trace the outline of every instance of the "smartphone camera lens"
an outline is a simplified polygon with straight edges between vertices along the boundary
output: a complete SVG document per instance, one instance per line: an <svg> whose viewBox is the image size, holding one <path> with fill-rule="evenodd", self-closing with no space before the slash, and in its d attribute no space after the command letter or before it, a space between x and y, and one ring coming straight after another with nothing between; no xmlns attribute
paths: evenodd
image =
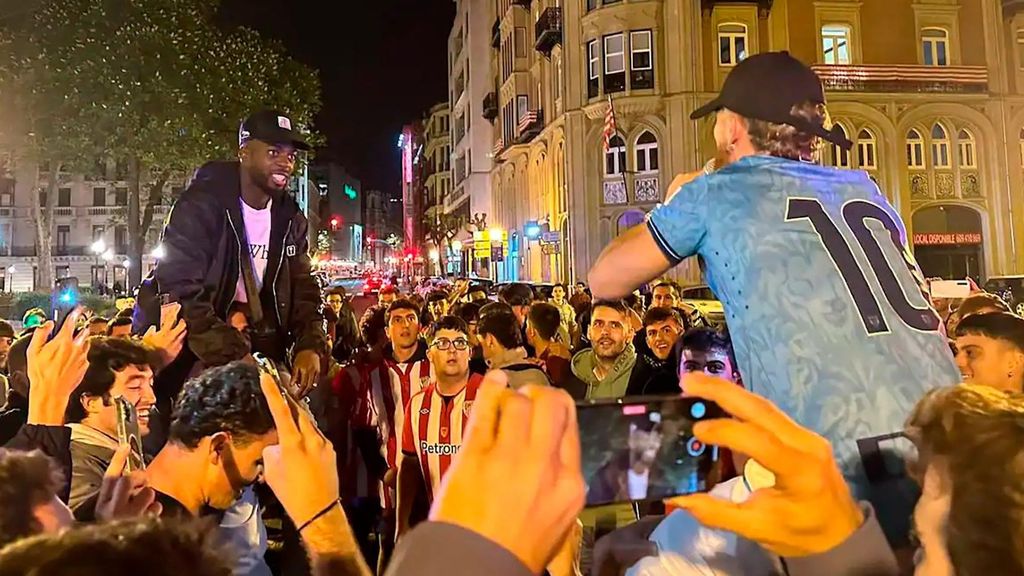
<svg viewBox="0 0 1024 576"><path fill-rule="evenodd" d="M691 416L695 419L699 419L703 418L706 414L706 405L702 402L693 402L690 411Z"/></svg>
<svg viewBox="0 0 1024 576"><path fill-rule="evenodd" d="M696 438L691 438L687 443L687 451L690 456L694 457L698 457L704 453L706 446L705 444Z"/></svg>

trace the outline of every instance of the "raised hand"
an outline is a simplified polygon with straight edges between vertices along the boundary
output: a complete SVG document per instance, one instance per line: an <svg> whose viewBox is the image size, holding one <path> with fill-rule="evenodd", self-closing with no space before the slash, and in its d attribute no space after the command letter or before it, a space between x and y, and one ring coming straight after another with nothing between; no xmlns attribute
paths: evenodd
<svg viewBox="0 0 1024 576"><path fill-rule="evenodd" d="M179 355L184 345L187 334L185 322L179 318L181 307L180 303L172 303L161 306L160 328L150 327L143 337L143 342L159 352L162 367L167 366Z"/></svg>
<svg viewBox="0 0 1024 576"><path fill-rule="evenodd" d="M37 328L33 334L27 351L28 375L30 383L28 416L27 423L40 425L63 426L64 415L70 396L82 380L88 367L88 331L82 330L76 338L74 329L82 313L81 309L76 309L69 314L61 328L53 338L49 340L54 328L54 322L48 321Z"/></svg>
<svg viewBox="0 0 1024 576"><path fill-rule="evenodd" d="M130 449L128 445L123 445L116 451L103 477L96 506L96 518L105 521L134 518L147 514L159 517L162 511L162 505L155 501L155 491L148 486L148 479L144 471L135 471L126 475L122 474L129 457Z"/></svg>

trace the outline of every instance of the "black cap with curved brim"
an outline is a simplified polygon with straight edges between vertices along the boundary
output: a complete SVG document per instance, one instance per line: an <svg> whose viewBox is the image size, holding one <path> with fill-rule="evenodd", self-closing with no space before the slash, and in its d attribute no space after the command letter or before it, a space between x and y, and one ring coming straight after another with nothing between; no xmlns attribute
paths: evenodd
<svg viewBox="0 0 1024 576"><path fill-rule="evenodd" d="M277 110L263 110L253 114L242 123L239 129L239 147L251 140L259 140L269 144L289 144L300 150L307 151L311 149L301 134L293 128L291 119Z"/></svg>
<svg viewBox="0 0 1024 576"><path fill-rule="evenodd" d="M728 74L719 96L693 112L690 119L698 119L725 108L747 118L792 126L805 133L815 135L844 149L852 148L852 143L837 125L828 130L824 126L791 114L793 107L808 102L825 104L824 92L821 81L814 71L785 51L755 54L742 61Z"/></svg>

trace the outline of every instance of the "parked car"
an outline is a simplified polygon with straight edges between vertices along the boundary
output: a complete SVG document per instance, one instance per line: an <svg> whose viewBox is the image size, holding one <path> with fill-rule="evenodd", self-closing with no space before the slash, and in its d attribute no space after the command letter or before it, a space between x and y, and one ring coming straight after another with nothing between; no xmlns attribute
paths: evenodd
<svg viewBox="0 0 1024 576"><path fill-rule="evenodd" d="M982 288L987 292L997 295L1005 301L1017 315L1024 316L1024 275L1015 275L1011 276L996 276L988 278Z"/></svg>
<svg viewBox="0 0 1024 576"><path fill-rule="evenodd" d="M367 294L366 287L367 283L365 279L356 277L341 277L335 278L330 282L330 287L341 287L345 289L348 295L353 296L362 296Z"/></svg>
<svg viewBox="0 0 1024 576"><path fill-rule="evenodd" d="M681 299L682 303L689 306L697 311L697 312L707 323L717 327L725 324L725 315L723 306L708 286L704 285L682 288Z"/></svg>

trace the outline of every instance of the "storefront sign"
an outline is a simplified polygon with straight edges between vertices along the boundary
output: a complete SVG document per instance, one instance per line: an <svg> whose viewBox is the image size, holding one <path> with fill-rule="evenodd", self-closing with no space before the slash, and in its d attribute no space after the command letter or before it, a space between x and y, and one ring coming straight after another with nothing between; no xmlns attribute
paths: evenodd
<svg viewBox="0 0 1024 576"><path fill-rule="evenodd" d="M917 246L940 245L982 244L982 235L978 233L916 233L913 236L913 244Z"/></svg>
<svg viewBox="0 0 1024 576"><path fill-rule="evenodd" d="M560 239L560 235L558 231L551 231L547 232L542 232L540 240L542 244L554 244L559 243Z"/></svg>
<svg viewBox="0 0 1024 576"><path fill-rule="evenodd" d="M546 243L542 244L542 254L547 255L553 255L561 253L561 243L557 241L552 243Z"/></svg>
<svg viewBox="0 0 1024 576"><path fill-rule="evenodd" d="M480 259L485 259L490 257L491 253L491 244L489 239L485 233L476 230L473 235L473 253L475 258Z"/></svg>

